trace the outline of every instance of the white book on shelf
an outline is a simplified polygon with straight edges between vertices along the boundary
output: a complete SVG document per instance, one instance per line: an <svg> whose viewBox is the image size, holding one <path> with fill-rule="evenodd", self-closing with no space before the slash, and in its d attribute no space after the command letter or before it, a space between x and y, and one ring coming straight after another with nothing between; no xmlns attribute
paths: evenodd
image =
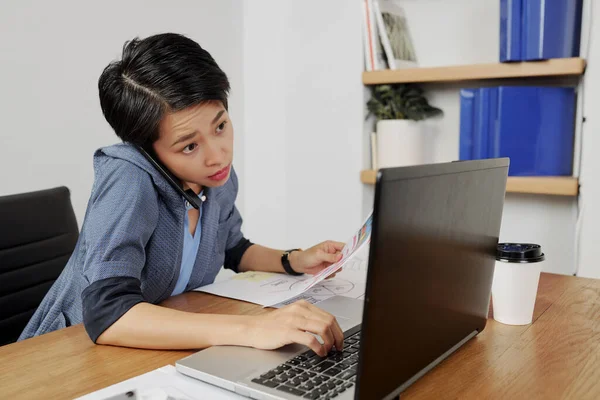
<svg viewBox="0 0 600 400"><path fill-rule="evenodd" d="M374 71L374 58L372 50L373 46L372 43L372 39L369 33L369 23L368 16L369 14L368 9L367 0L362 0L363 18L362 27L363 39L365 62L365 71Z"/></svg>
<svg viewBox="0 0 600 400"><path fill-rule="evenodd" d="M372 131L370 134L370 138L371 158L371 170L377 171L376 170L378 169L377 152L377 137L376 132Z"/></svg>
<svg viewBox="0 0 600 400"><path fill-rule="evenodd" d="M365 50L365 67L366 71L373 71L387 68L385 53L381 41L377 32L377 24L373 0L363 0L363 39Z"/></svg>
<svg viewBox="0 0 600 400"><path fill-rule="evenodd" d="M387 32L385 24L383 19L379 5L379 0L373 0L373 11L377 24L377 29L382 46L384 50L388 65L389 69L397 69L394 55Z"/></svg>
<svg viewBox="0 0 600 400"><path fill-rule="evenodd" d="M406 16L402 7L394 0L372 0L377 3L375 11L379 34L385 50L388 63L391 69L409 68L413 68L418 66L416 55L412 38L409 29Z"/></svg>

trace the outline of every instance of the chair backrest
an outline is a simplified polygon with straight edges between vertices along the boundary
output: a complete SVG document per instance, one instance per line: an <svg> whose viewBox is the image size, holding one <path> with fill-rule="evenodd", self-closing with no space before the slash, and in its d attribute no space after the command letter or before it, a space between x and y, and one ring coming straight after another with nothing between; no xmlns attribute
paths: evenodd
<svg viewBox="0 0 600 400"><path fill-rule="evenodd" d="M79 235L76 218L71 203L69 190L64 186L51 189L0 197L0 346L16 341L49 289L62 271L73 251Z"/></svg>

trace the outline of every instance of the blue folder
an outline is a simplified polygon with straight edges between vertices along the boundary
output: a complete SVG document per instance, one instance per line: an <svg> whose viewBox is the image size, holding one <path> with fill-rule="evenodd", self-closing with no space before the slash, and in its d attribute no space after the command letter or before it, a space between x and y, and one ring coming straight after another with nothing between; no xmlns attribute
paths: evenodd
<svg viewBox="0 0 600 400"><path fill-rule="evenodd" d="M522 59L521 54L521 32L522 20L521 16L522 0L500 0L500 62L515 61L519 61Z"/></svg>
<svg viewBox="0 0 600 400"><path fill-rule="evenodd" d="M541 60L555 58L575 57L579 56L579 50L581 23L582 0L523 0L522 22L521 54L523 60Z"/></svg>
<svg viewBox="0 0 600 400"><path fill-rule="evenodd" d="M499 157L509 157L511 161L509 171L510 176L530 176L534 175L557 176L568 176L572 174L575 111L576 97L574 88L557 87L501 86L489 88L465 89L460 90L461 109L460 116L460 133L459 156L461 160L466 160Z"/></svg>
<svg viewBox="0 0 600 400"><path fill-rule="evenodd" d="M500 62L539 60L558 58L579 57L582 9L582 0L500 0Z"/></svg>

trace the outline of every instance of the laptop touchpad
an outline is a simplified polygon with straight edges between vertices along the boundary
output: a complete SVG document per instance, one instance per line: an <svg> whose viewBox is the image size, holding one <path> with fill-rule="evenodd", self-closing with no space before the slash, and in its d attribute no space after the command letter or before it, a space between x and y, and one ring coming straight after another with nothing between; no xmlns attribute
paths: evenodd
<svg viewBox="0 0 600 400"><path fill-rule="evenodd" d="M345 331L361 323L363 311L363 300L356 299L342 296L333 296L314 305L335 316L342 330Z"/></svg>

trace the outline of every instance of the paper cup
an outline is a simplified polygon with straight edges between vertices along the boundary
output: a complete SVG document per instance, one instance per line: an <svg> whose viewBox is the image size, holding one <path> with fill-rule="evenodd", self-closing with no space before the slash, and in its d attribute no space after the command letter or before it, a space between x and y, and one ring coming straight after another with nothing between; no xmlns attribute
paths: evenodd
<svg viewBox="0 0 600 400"><path fill-rule="evenodd" d="M526 325L532 322L534 309L542 263L545 258L540 246L535 244L501 243L498 247L492 290L493 316L495 320L504 324L515 325Z"/></svg>

